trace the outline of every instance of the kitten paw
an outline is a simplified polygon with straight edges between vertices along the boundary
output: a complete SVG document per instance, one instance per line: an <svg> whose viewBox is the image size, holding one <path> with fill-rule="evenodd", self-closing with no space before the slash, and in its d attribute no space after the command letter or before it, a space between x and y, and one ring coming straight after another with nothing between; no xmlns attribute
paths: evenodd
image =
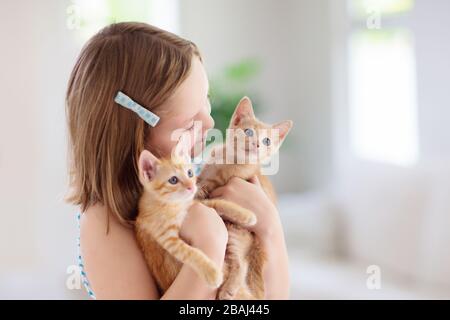
<svg viewBox="0 0 450 320"><path fill-rule="evenodd" d="M223 281L223 273L216 266L212 265L206 269L203 275L208 285L214 288L219 288L221 285Z"/></svg>
<svg viewBox="0 0 450 320"><path fill-rule="evenodd" d="M236 222L244 227L254 226L256 224L257 220L256 215L252 212L248 210L246 210L241 212L241 216L237 219L236 218Z"/></svg>

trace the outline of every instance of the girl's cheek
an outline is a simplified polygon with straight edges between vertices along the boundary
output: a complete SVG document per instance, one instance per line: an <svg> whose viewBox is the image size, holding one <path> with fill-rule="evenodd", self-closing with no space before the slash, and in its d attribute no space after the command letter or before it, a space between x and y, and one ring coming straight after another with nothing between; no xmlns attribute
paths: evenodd
<svg viewBox="0 0 450 320"><path fill-rule="evenodd" d="M171 153L171 151L177 142L175 135L172 130L159 130L153 133L152 138L149 142L149 150L162 157L169 156Z"/></svg>

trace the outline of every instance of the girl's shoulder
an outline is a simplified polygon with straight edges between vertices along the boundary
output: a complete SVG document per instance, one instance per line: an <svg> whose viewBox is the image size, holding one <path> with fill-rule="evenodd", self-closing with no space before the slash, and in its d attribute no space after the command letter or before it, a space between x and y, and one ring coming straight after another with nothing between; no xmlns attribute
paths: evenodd
<svg viewBox="0 0 450 320"><path fill-rule="evenodd" d="M141 297L154 299L158 297L156 287L146 264L145 260L136 240L134 230L121 224L113 215L109 214L109 229L107 234L108 211L102 206L93 206L80 215L80 249L84 264L84 268L89 276L89 282L97 297L98 298L128 298L132 296L137 298ZM127 284L136 291L133 292L123 289Z"/></svg>
<svg viewBox="0 0 450 320"><path fill-rule="evenodd" d="M127 251L137 246L133 229L122 224L119 221L114 215L108 213L108 211L104 206L96 205L87 209L80 217L80 242L82 249L86 249L84 253L89 254L91 247L97 251L101 248L107 251L110 247L119 252L124 250Z"/></svg>

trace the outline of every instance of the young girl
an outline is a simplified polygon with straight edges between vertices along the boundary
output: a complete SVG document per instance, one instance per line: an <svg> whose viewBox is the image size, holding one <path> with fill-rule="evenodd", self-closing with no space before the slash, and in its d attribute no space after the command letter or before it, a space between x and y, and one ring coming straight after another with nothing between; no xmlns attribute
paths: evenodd
<svg viewBox="0 0 450 320"><path fill-rule="evenodd" d="M126 22L109 25L91 38L82 50L70 77L66 100L66 108L69 132L71 193L68 201L80 207L80 263L86 286L91 296L100 299L214 299L217 291L211 288L188 266L183 266L175 281L163 296L159 296L156 286L136 241L132 223L136 216L137 203L142 190L138 177L137 165L138 157L143 149L149 150L158 157L168 156L176 142L171 137L173 131L179 129L193 136L193 121L202 121L202 131L197 142L192 139L192 151L195 143L203 143L206 131L214 126L214 122L210 115L210 103L208 97L208 81L201 56L195 44L168 32L146 24ZM264 274L267 299L287 299L289 286L287 255L282 228L277 210L262 189L259 180L255 177L247 181L237 178L231 180L226 186L217 189L210 195L232 201L254 212L259 222L250 230L257 234L265 247L268 259ZM191 207L181 229L181 237L190 244L200 249L218 265L223 266L227 237L227 232L224 223L214 210L197 203ZM159 116L160 120L153 128L135 113L117 104L114 99L118 91L122 91L139 104Z"/></svg>

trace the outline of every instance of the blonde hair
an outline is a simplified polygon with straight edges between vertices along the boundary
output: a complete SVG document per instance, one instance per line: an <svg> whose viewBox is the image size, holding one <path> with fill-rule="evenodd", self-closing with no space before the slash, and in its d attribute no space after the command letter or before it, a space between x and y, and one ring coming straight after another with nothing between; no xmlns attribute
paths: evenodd
<svg viewBox="0 0 450 320"><path fill-rule="evenodd" d="M138 179L137 160L151 132L151 128L137 115L116 104L114 100L117 91L121 90L147 109L153 111L166 101L189 74L192 58L196 55L201 61L201 56L195 44L168 32L144 23L127 22L109 25L92 37L83 48L77 60L69 80L66 98L66 114L69 133L69 165L70 193L66 199L70 203L81 206L83 213L89 206L99 203L103 205L125 225L131 225L136 217L138 200L142 191L142 187Z"/></svg>

